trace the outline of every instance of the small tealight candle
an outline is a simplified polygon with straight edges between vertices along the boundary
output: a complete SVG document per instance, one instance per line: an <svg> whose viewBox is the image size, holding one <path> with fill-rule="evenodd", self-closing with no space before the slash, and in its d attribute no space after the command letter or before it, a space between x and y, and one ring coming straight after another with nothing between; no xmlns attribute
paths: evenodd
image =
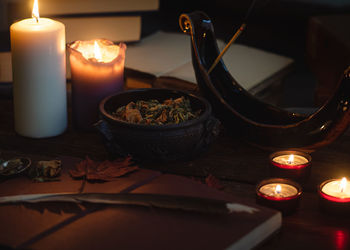
<svg viewBox="0 0 350 250"><path fill-rule="evenodd" d="M321 209L328 212L332 212L336 214L346 212L350 212L350 182L344 177L341 179L334 179L328 180L324 182L319 186L320 204Z"/></svg>
<svg viewBox="0 0 350 250"><path fill-rule="evenodd" d="M306 157L299 155L292 154L288 154L286 155L280 155L273 158L273 162L277 163L284 166L291 167L299 166L308 163L308 159Z"/></svg>
<svg viewBox="0 0 350 250"><path fill-rule="evenodd" d="M259 191L263 194L272 199L276 199L292 197L298 193L298 189L293 186L287 184L279 183L281 184L274 183L270 183L272 184L267 184L261 187Z"/></svg>
<svg viewBox="0 0 350 250"><path fill-rule="evenodd" d="M300 185L290 180L277 178L270 179L264 180L257 185L256 192L257 203L266 206L279 210L285 215L292 213L296 208L298 204L302 191Z"/></svg>
<svg viewBox="0 0 350 250"><path fill-rule="evenodd" d="M311 171L311 156L306 153L298 151L278 151L270 155L270 165L271 175L275 177L289 178L298 182L305 182L309 176Z"/></svg>
<svg viewBox="0 0 350 250"><path fill-rule="evenodd" d="M101 100L110 95L123 90L124 86L124 66L126 45L123 43L116 45L112 42L104 39L98 39L89 41L76 41L67 45L70 52L70 59L72 86L72 103L73 123L77 129L91 130L94 124L98 119L98 107Z"/></svg>

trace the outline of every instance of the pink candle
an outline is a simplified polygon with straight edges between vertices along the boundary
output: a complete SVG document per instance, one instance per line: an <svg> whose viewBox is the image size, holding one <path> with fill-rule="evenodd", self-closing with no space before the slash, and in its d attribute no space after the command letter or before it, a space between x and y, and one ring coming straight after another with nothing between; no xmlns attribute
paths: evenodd
<svg viewBox="0 0 350 250"><path fill-rule="evenodd" d="M98 106L100 101L107 96L123 90L124 84L124 67L126 44L115 45L110 41L102 39L87 41L76 41L68 45L70 53L71 76L72 84L72 101L73 123L77 129L91 130L93 125L98 119Z"/></svg>

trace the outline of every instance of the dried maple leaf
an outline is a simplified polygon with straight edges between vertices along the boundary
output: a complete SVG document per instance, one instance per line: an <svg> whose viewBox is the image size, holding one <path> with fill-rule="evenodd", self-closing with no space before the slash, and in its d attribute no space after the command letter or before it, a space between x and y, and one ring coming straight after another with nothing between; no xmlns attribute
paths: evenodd
<svg viewBox="0 0 350 250"><path fill-rule="evenodd" d="M71 170L69 170L70 175L74 178L80 178L85 176L87 172L88 167L88 160L92 161L87 157L86 158L86 159L82 161L77 164L76 163L75 169Z"/></svg>
<svg viewBox="0 0 350 250"><path fill-rule="evenodd" d="M81 178L85 176L87 180L93 180L110 181L114 180L119 177L123 176L131 172L138 170L138 166L131 166L132 162L130 157L123 159L112 161L105 161L101 163L96 162L92 160L87 157L87 158L76 165L76 169L69 171L73 178Z"/></svg>
<svg viewBox="0 0 350 250"><path fill-rule="evenodd" d="M217 178L210 174L206 177L205 182L209 187L210 187L221 190L221 189L225 188L224 187Z"/></svg>

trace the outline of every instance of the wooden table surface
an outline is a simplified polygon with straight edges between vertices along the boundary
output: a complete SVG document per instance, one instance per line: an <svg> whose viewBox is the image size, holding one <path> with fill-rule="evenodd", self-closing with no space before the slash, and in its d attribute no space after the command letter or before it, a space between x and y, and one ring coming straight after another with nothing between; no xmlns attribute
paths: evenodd
<svg viewBox="0 0 350 250"><path fill-rule="evenodd" d="M318 205L317 187L323 180L345 176L350 177L350 134L345 134L331 145L311 153L313 161L311 177L305 185L300 206L295 214L284 217L282 227L278 234L261 245L258 249L350 249L350 216L334 216L320 212ZM255 203L255 186L261 180L269 177L268 164L268 157L271 152L248 145L244 142L226 135L224 129L218 139L206 153L192 161L167 164L142 164L140 167L159 170L165 173L171 173L198 178L205 178L210 174L218 178L224 186L224 191ZM57 137L44 139L31 139L17 135L14 130L13 119L13 105L12 98L7 95L0 95L0 113L1 117L0 128L0 158L8 159L13 156L28 156L34 160L51 159L58 156L71 156L83 158L87 155L93 159L103 160L108 157L100 136L94 132L80 132L73 129L71 124L65 133Z"/></svg>

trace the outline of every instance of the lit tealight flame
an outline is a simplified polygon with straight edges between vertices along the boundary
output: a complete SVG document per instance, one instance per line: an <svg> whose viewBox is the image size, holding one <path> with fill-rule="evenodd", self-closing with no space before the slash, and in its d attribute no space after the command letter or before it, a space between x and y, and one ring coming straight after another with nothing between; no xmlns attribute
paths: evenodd
<svg viewBox="0 0 350 250"><path fill-rule="evenodd" d="M39 22L39 16L40 18L39 14L38 1L39 0L34 0L33 8L32 13L32 18L33 18L37 21L35 22Z"/></svg>
<svg viewBox="0 0 350 250"><path fill-rule="evenodd" d="M95 41L94 44L94 57L97 61L101 61L102 59L101 51L99 45L98 46L97 41Z"/></svg>
<svg viewBox="0 0 350 250"><path fill-rule="evenodd" d="M346 190L347 183L347 179L344 177L343 177L340 183L341 192L344 192L345 188Z"/></svg>
<svg viewBox="0 0 350 250"><path fill-rule="evenodd" d="M281 192L281 188L282 190L281 185L277 184L275 189L275 193L278 194L282 193Z"/></svg>
<svg viewBox="0 0 350 250"><path fill-rule="evenodd" d="M288 164L292 164L294 161L294 156L295 155L291 154L288 159L287 162Z"/></svg>

